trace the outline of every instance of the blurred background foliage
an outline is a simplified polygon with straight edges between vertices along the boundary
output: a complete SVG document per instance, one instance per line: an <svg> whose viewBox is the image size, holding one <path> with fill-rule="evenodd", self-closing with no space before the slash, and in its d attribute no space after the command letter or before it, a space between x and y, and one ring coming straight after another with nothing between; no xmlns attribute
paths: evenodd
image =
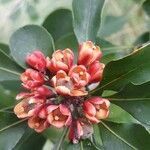
<svg viewBox="0 0 150 150"><path fill-rule="evenodd" d="M150 2L145 0L106 0L106 2L103 11L103 18L102 25L98 34L98 37L102 38L110 42L115 45L119 46L124 49L129 49L136 42L137 44L137 37L144 36L144 42L149 40L150 18L149 20L150 10ZM71 6L72 0L15 0L0 0L0 37L0 42L8 43L10 37L13 32L20 27L29 24L36 24L41 25L45 19L50 13L59 8L65 8L72 9ZM142 43L142 39L138 39Z"/></svg>

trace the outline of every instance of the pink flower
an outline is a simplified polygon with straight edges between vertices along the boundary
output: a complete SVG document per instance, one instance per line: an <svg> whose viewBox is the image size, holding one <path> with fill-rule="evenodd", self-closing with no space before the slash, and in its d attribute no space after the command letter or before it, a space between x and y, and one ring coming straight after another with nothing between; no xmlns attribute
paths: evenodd
<svg viewBox="0 0 150 150"><path fill-rule="evenodd" d="M75 65L70 69L69 74L69 76L72 78L74 86L78 88L79 88L83 87L87 85L90 79L90 76L88 72L87 74L87 71L85 67L86 66L80 65Z"/></svg>
<svg viewBox="0 0 150 150"><path fill-rule="evenodd" d="M52 78L52 83L55 88L56 92L61 95L65 95L76 96L80 96L87 95L87 92L86 92L84 87L80 88L76 88L74 85L73 81L72 80L64 71L60 70L61 71L58 71L56 75Z"/></svg>
<svg viewBox="0 0 150 150"><path fill-rule="evenodd" d="M44 70L45 72L46 64L46 59L44 55L41 51L37 50L27 56L26 59L27 64L28 64L35 69L36 69L43 72Z"/></svg>
<svg viewBox="0 0 150 150"><path fill-rule="evenodd" d="M31 69L26 69L24 73L22 73L20 79L21 77L21 81L24 82L22 84L25 88L30 89L32 89L36 87L40 86L44 84L44 75L41 73L35 70Z"/></svg>
<svg viewBox="0 0 150 150"><path fill-rule="evenodd" d="M53 53L52 58L53 59L49 59L47 56L47 68L53 73L54 73L60 70L64 70L64 71L68 72L70 68L73 64L74 55L72 51L71 50L67 48L68 49L62 50L58 50Z"/></svg>
<svg viewBox="0 0 150 150"><path fill-rule="evenodd" d="M48 123L46 118L44 118L44 119L37 116L34 116L30 118L29 117L28 124L29 127L34 129L35 131L40 133L41 132L48 128L50 126L49 123Z"/></svg>
<svg viewBox="0 0 150 150"><path fill-rule="evenodd" d="M89 82L92 83L100 82L102 78L103 72L105 65L104 64L99 62L100 61L96 61L94 62L90 65L88 69L88 73L89 73L91 77Z"/></svg>
<svg viewBox="0 0 150 150"><path fill-rule="evenodd" d="M89 41L85 42L84 42L80 45L79 49L78 62L79 65L83 65L87 66L94 62L94 61L99 60L102 56L102 52L101 52L99 47L94 45L93 42Z"/></svg>
<svg viewBox="0 0 150 150"><path fill-rule="evenodd" d="M32 116L38 113L41 108L43 105L39 103L33 103L29 100L31 99L25 99L23 100L17 104L14 108L14 112L17 116L19 118L27 118Z"/></svg>
<svg viewBox="0 0 150 150"><path fill-rule="evenodd" d="M87 119L89 119L91 122L96 123L100 122L100 119L104 119L108 117L109 113L109 108L110 104L109 100L103 98L97 97L93 97L91 98L90 98L83 103L83 107L84 113Z"/></svg>
<svg viewBox="0 0 150 150"><path fill-rule="evenodd" d="M73 142L74 144L78 143L78 142L81 137L82 135L83 137L83 129L82 124L83 126L82 122L81 122L77 120L78 121L73 121L70 127L69 131L69 135L67 136L69 136L69 140Z"/></svg>
<svg viewBox="0 0 150 150"><path fill-rule="evenodd" d="M70 111L65 105L61 104L59 105L51 105L47 107L48 115L47 119L50 124L58 128L62 128L61 127L70 125L71 121L71 113Z"/></svg>

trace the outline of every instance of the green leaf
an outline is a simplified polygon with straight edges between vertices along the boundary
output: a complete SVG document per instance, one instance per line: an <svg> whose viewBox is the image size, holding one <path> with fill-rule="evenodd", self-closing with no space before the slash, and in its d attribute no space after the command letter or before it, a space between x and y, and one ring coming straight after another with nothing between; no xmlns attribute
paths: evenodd
<svg viewBox="0 0 150 150"><path fill-rule="evenodd" d="M150 15L150 1L149 0L145 0L144 4L143 2L143 7L145 11L148 15L149 17Z"/></svg>
<svg viewBox="0 0 150 150"><path fill-rule="evenodd" d="M145 150L149 149L150 137L149 133L141 126L136 124L118 124L107 122L103 122L99 124L100 135L101 135L103 145L103 149L108 150Z"/></svg>
<svg viewBox="0 0 150 150"><path fill-rule="evenodd" d="M55 44L57 50L58 49L63 49L68 48L72 49L76 57L77 55L78 46L77 48L78 44L76 37L73 33L69 34L68 34L62 37L58 40L57 40Z"/></svg>
<svg viewBox="0 0 150 150"><path fill-rule="evenodd" d="M99 47L100 46L101 49L103 53L103 58L102 56L101 62L105 63L106 64L111 61L114 60L116 60L122 58L126 55L127 55L126 51L125 50L130 47L118 46L117 46L105 40L98 37L96 39L96 43Z"/></svg>
<svg viewBox="0 0 150 150"><path fill-rule="evenodd" d="M18 120L16 116L14 115L12 111L8 111L6 112L0 112L0 140L1 150L21 150L19 149L24 150L32 148L32 150L41 150L45 141L45 139L40 135L36 133L32 130L27 127L26 123L23 122L26 120Z"/></svg>
<svg viewBox="0 0 150 150"><path fill-rule="evenodd" d="M106 16L105 19L104 17L101 25L100 32L98 34L99 37L106 37L112 34L117 32L117 31L121 30L127 21L127 17L125 16Z"/></svg>
<svg viewBox="0 0 150 150"><path fill-rule="evenodd" d="M17 63L21 66L25 68L26 67L25 60L26 57L28 53L35 51L37 49L41 50L45 55L50 55L53 51L54 49L53 40L50 34L42 27L35 25L28 25L19 29L11 36L10 41L10 48L12 56Z"/></svg>
<svg viewBox="0 0 150 150"><path fill-rule="evenodd" d="M56 41L62 37L69 33L72 33L73 32L72 17L71 11L67 9L60 9L56 10L49 15L45 20L43 24L43 25L53 37L55 41Z"/></svg>
<svg viewBox="0 0 150 150"><path fill-rule="evenodd" d="M3 43L0 43L0 48L5 54L10 55L10 50L8 45Z"/></svg>
<svg viewBox="0 0 150 150"><path fill-rule="evenodd" d="M32 150L41 150L45 142L45 138L41 135L43 134L37 133L31 129L28 128L19 141L15 146L13 149L14 150L27 150L32 148Z"/></svg>
<svg viewBox="0 0 150 150"><path fill-rule="evenodd" d="M127 112L120 107L116 105L111 103L110 108L110 113L108 119L107 117L107 121L109 121L119 123L138 123L138 121L132 116Z"/></svg>
<svg viewBox="0 0 150 150"><path fill-rule="evenodd" d="M0 64L0 81L11 80L18 80L19 78L19 76L22 71L22 69L12 60L11 60L9 56L2 51L0 49L0 61L1 59Z"/></svg>
<svg viewBox="0 0 150 150"><path fill-rule="evenodd" d="M145 43L150 41L150 33L148 32L146 32L144 33L138 37L134 43L135 46L140 46Z"/></svg>
<svg viewBox="0 0 150 150"><path fill-rule="evenodd" d="M135 85L131 84L131 83L125 86L120 92L113 95L108 98L112 101L112 102L116 104L125 110L129 113L135 118L145 127L150 129L150 116L149 118L150 110L150 91L149 93L150 86L150 82L139 85Z"/></svg>
<svg viewBox="0 0 150 150"><path fill-rule="evenodd" d="M79 43L89 40L95 42L97 33L100 26L101 21L101 17L102 9L104 4L104 0L73 0L73 5L72 3L73 11L73 17L74 31Z"/></svg>
<svg viewBox="0 0 150 150"><path fill-rule="evenodd" d="M90 92L99 95L104 90L114 90L118 91L130 82L134 83L135 84L140 84L150 81L150 75L149 77L150 71L150 58L149 60L150 52L150 44L144 46L139 49L136 50L128 56L124 58L119 60L113 61L107 64L104 71L103 79L101 82L101 83L97 89Z"/></svg>

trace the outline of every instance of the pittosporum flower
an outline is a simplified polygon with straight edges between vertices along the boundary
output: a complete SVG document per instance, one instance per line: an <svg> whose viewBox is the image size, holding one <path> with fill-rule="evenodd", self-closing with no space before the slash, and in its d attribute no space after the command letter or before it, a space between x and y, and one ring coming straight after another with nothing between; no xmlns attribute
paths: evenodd
<svg viewBox="0 0 150 150"><path fill-rule="evenodd" d="M102 80L103 72L105 65L99 61L102 55L99 47L94 45L91 41L87 41L82 43L79 48L79 53L77 63L76 65L74 61L74 56L73 52L69 49L61 50L57 50L53 53L52 58L45 58L44 54L38 50L35 51L27 56L26 61L28 65L33 68L27 68L24 73L22 73L20 78L22 82L23 87L25 88L25 92L20 92L16 97L16 99L21 101L15 106L14 111L18 118L24 118L28 119L28 126L38 132L42 132L43 131L51 126L58 128L66 127L69 128L69 139L74 143L78 143L80 139L89 138L93 132L92 123L99 123L101 119L106 119L109 114L109 107L110 103L109 100L99 97L91 97L89 89L90 89L90 86L97 84Z"/></svg>
<svg viewBox="0 0 150 150"><path fill-rule="evenodd" d="M99 47L94 45L91 41L86 41L88 42L84 42L80 45L79 50L78 60L78 64L87 66L94 62L94 61L99 60L102 56L102 52L101 52Z"/></svg>
<svg viewBox="0 0 150 150"><path fill-rule="evenodd" d="M59 105L51 105L47 107L48 115L47 119L50 124L58 128L62 128L61 127L70 125L72 117L71 119L71 113L69 109L65 105L61 104Z"/></svg>
<svg viewBox="0 0 150 150"><path fill-rule="evenodd" d="M45 72L46 64L46 59L44 55L41 51L37 50L32 53L30 55L29 53L26 59L27 64L29 65L35 69L36 69L43 72L44 70Z"/></svg>
<svg viewBox="0 0 150 150"><path fill-rule="evenodd" d="M76 96L80 96L87 95L87 92L86 92L84 87L76 88L71 77L66 74L67 73L61 70L59 71L58 71L56 75L51 79L53 80L51 80L54 87L57 93L61 95L65 95Z"/></svg>
<svg viewBox="0 0 150 150"><path fill-rule="evenodd" d="M50 72L54 73L60 70L64 70L64 71L68 72L71 67L73 64L74 55L72 51L71 50L67 48L68 49L62 50L58 50L54 52L51 59L48 57L47 58L47 67L50 71Z"/></svg>
<svg viewBox="0 0 150 150"><path fill-rule="evenodd" d="M98 97L93 97L88 99L83 103L83 107L84 113L87 118L88 119L92 122L96 123L100 122L100 119L105 119L107 118L109 114L109 110L110 102L106 99Z"/></svg>
<svg viewBox="0 0 150 150"><path fill-rule="evenodd" d="M88 72L87 71L86 67L82 65L77 65L79 66L76 65L72 67L69 72L69 76L70 76L73 82L74 86L78 88L85 87L88 83L90 79L90 76Z"/></svg>
<svg viewBox="0 0 150 150"><path fill-rule="evenodd" d="M99 62L100 61L96 61L94 62L90 65L88 69L88 73L90 74L90 81L88 82L92 83L96 83L101 81L102 80L103 72L105 65L104 64Z"/></svg>
<svg viewBox="0 0 150 150"><path fill-rule="evenodd" d="M32 128L37 132L41 132L48 128L50 125L47 121L47 119L45 118L41 118L38 116L32 116L34 117L30 117L28 121L28 124L30 128Z"/></svg>
<svg viewBox="0 0 150 150"><path fill-rule="evenodd" d="M21 81L24 82L22 84L25 88L30 89L40 86L44 84L44 79L45 81L44 76L42 73L32 69L26 69L24 73L22 73L20 79L21 77Z"/></svg>

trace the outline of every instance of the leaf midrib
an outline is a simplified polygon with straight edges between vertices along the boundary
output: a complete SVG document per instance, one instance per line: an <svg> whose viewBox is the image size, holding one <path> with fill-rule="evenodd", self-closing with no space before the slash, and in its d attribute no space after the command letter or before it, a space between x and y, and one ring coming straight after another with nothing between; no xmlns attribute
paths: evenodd
<svg viewBox="0 0 150 150"><path fill-rule="evenodd" d="M130 147L135 150L139 150L137 148L128 142L123 138L119 135L117 134L109 127L102 121L101 120L101 124L110 132L120 140Z"/></svg>

